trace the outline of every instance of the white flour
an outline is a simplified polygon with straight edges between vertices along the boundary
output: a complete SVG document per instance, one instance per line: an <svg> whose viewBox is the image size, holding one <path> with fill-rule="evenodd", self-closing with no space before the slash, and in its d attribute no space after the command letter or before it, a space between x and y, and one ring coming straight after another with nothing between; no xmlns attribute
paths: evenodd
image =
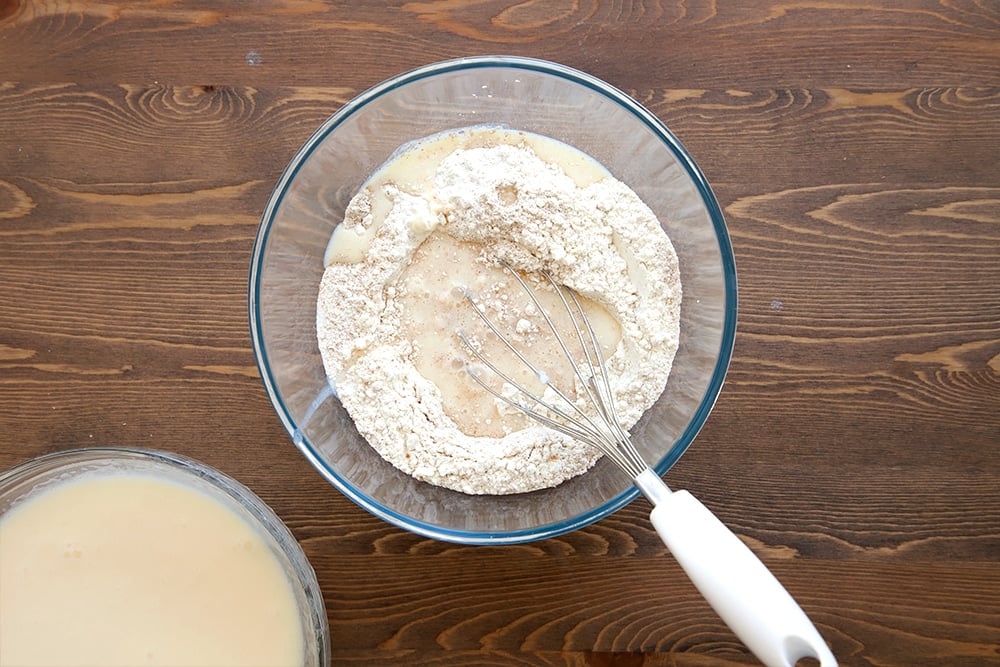
<svg viewBox="0 0 1000 667"><path fill-rule="evenodd" d="M543 336L534 307L501 284L491 260L502 258L524 273L546 268L558 282L601 305L619 325L621 338L607 359L621 420L630 427L663 391L677 346L681 293L676 254L654 215L627 186L610 177L595 177L595 165L569 175L552 162L553 141L512 131L468 130L427 141L424 156L414 151L402 154L432 166L411 179L405 166L394 172L390 162L353 199L332 242L318 300L318 337L326 372L361 434L391 464L423 481L472 494L509 494L554 486L589 469L599 456L593 449L515 415L466 377L455 357L461 355L453 317L464 318L461 288L471 289L492 317L510 320L515 337ZM422 264L418 276L415 255L437 247L443 254ZM458 426L465 409L478 410L474 428ZM568 364L562 357L537 360L542 367ZM414 338L407 331L433 332L433 337ZM581 158L562 149L569 162ZM426 377L441 372L438 384Z"/></svg>

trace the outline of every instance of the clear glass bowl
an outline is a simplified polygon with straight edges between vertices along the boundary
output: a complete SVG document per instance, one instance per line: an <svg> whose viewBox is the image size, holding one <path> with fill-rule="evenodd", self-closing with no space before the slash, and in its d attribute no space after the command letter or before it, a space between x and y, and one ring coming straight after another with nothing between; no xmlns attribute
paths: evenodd
<svg viewBox="0 0 1000 667"><path fill-rule="evenodd" d="M702 173L677 139L656 117L621 91L585 73L545 61L515 57L476 57L445 61L399 75L359 95L330 117L296 154L281 177L264 211L253 251L249 282L249 316L254 349L263 382L277 413L300 451L332 485L365 509L391 523L421 535L466 544L518 543L560 535L601 519L633 500L638 492L619 470L603 459L591 471L551 489L511 496L472 496L422 483L383 461L360 436L328 385L316 339L316 305L326 246L349 201L369 175L405 143L446 130L477 125L499 125L549 136L582 150L600 161L614 176L634 189L658 216L678 253L683 289L680 344L665 393L632 430L633 442L658 473L665 473L688 447L707 417L722 386L732 351L736 319L736 275L732 250L721 210Z"/></svg>
<svg viewBox="0 0 1000 667"><path fill-rule="evenodd" d="M221 472L195 460L166 452L116 447L97 447L71 450L38 457L0 473L0 516L28 499L37 492L77 478L81 475L129 473L151 474L201 492L220 503L255 528L282 566L295 594L302 628L305 651L304 667L326 667L330 661L330 642L328 622L323 598L313 569L297 541L282 521L264 502L245 486Z"/></svg>

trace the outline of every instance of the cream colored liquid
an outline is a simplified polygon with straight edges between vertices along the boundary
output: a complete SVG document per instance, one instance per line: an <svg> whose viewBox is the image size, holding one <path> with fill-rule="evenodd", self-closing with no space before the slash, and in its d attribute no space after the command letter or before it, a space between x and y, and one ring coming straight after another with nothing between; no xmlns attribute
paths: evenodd
<svg viewBox="0 0 1000 667"><path fill-rule="evenodd" d="M399 282L403 336L414 343L414 367L441 390L444 410L465 435L500 437L527 424L523 414L498 410L497 402L468 375L465 365L470 356L457 334L461 330L474 340L481 352L513 380L539 394L545 389L538 377L510 352L496 335L492 335L463 295L467 292L482 298L487 315L558 388L571 395L575 381L561 348L521 285L502 267L482 259L489 249L436 231L430 233L413 255ZM384 192L387 183L416 196L434 189L433 176L441 161L456 150L505 144L527 146L545 161L558 165L580 188L608 177L606 169L591 157L567 145L547 137L499 128L469 128L430 137L401 151L372 176L367 186L372 201L372 221L363 231L337 226L326 253L326 264L362 262L368 247L392 207ZM610 357L621 338L620 325L608 311L592 300L581 300L605 356ZM542 305L579 359L579 345L561 302L548 285L542 284L538 290ZM408 225L419 235L432 228L433 221L411 220ZM480 375L498 392L504 384L496 374L485 370Z"/></svg>
<svg viewBox="0 0 1000 667"><path fill-rule="evenodd" d="M464 434L497 437L526 425L523 416L515 412L500 413L496 402L467 374L466 365L472 358L457 334L462 331L485 357L520 385L541 396L544 390L542 378L571 393L576 379L557 340L532 299L506 268L482 261L483 248L477 244L458 241L446 234L432 234L417 250L400 280L403 335L414 343L414 365L421 374L436 385L442 393L445 411ZM580 347L563 304L550 285L540 283L532 286L537 298L576 358L581 359ZM622 336L617 321L597 303L579 298L605 355L609 358ZM540 378L512 353L495 333L491 332L465 297L466 291L474 297L488 318L544 376ZM504 384L497 374L483 368L480 376L499 392Z"/></svg>
<svg viewBox="0 0 1000 667"><path fill-rule="evenodd" d="M175 482L145 474L118 473L87 475L42 491L0 518L0 665L22 666L99 665L103 667L148 665L193 666L302 665L304 657L303 635L294 592L278 560L255 529L215 499Z"/></svg>

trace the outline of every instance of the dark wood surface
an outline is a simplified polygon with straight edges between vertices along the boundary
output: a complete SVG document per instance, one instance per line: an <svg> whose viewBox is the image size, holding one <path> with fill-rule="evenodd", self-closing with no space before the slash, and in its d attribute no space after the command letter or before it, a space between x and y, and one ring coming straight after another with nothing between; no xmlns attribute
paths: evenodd
<svg viewBox="0 0 1000 667"><path fill-rule="evenodd" d="M717 406L694 446L667 475L672 487L691 489L757 551L802 604L844 665L998 665L1000 655L1000 3L990 0L682 2L678 0L543 2L421 0L412 2L37 2L0 0L0 469L43 453L101 443L163 448L204 460L250 485L289 524L316 568L330 615L334 665L731 665L756 663L689 584L649 526L645 500L564 538L504 548L460 547L409 535L365 513L326 484L297 453L267 400L251 353L246 312L247 269L260 213L283 167L319 123L364 88L411 67L464 54L508 53L546 58L588 71L634 95L673 130L700 163L724 208L737 256L741 308L734 360Z"/></svg>

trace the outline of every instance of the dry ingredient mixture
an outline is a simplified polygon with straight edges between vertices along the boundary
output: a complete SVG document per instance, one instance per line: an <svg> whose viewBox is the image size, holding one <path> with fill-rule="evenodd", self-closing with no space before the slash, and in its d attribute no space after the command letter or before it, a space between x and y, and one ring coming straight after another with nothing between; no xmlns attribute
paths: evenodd
<svg viewBox="0 0 1000 667"><path fill-rule="evenodd" d="M552 139L508 129L477 127L436 135L402 148L358 191L330 242L316 310L318 337L326 373L360 433L385 460L420 480L470 494L511 494L554 486L589 469L600 456L590 447L537 424L483 390L465 371L470 359L456 332L463 331L483 352L521 382L541 391L540 379L522 367L482 324L464 295L468 294L561 389L575 391L570 367L533 302L497 260L504 260L534 283L541 268L581 296L605 355L618 412L626 428L634 424L664 390L678 342L681 290L676 253L654 214L630 188L610 176L594 159ZM555 294L538 283L545 311L559 313ZM512 389L487 371L498 390L509 395Z"/></svg>

